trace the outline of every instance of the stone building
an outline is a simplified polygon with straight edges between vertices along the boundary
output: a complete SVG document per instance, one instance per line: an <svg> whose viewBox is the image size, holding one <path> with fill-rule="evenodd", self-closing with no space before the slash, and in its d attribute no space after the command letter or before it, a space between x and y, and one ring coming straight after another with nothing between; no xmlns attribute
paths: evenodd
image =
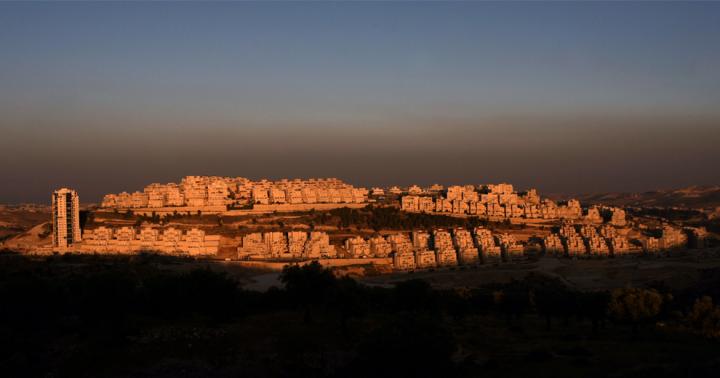
<svg viewBox="0 0 720 378"><path fill-rule="evenodd" d="M569 257L573 258L578 257L584 257L587 252L583 237L577 233L574 225L570 222L565 221L561 226L559 233L561 238L562 238L565 249L565 254ZM587 229L585 229L585 233L592 232Z"/></svg>
<svg viewBox="0 0 720 378"><path fill-rule="evenodd" d="M658 238L652 237L648 237L646 238L641 240L642 247L644 252L646 253L653 254L658 253L660 250L660 241Z"/></svg>
<svg viewBox="0 0 720 378"><path fill-rule="evenodd" d="M520 200L528 204L536 205L540 204L541 200L541 199L536 189L528 189L527 191L520 193L519 194Z"/></svg>
<svg viewBox="0 0 720 378"><path fill-rule="evenodd" d="M306 243L303 257L310 258L333 258L337 257L337 253L335 247L330 244L328 234L324 232L317 232L310 232L309 237Z"/></svg>
<svg viewBox="0 0 720 378"><path fill-rule="evenodd" d="M514 188L512 184L505 183L501 183L499 184L489 184L484 186L484 190L489 193L494 194L511 194L514 192Z"/></svg>
<svg viewBox="0 0 720 378"><path fill-rule="evenodd" d="M388 257L392 252L392 247L390 243L386 239L381 236L375 236L369 239L370 250L370 254L374 257Z"/></svg>
<svg viewBox="0 0 720 378"><path fill-rule="evenodd" d="M580 234L583 238L586 245L587 252L591 255L604 257L610 255L610 248L608 240L616 236L616 230L611 226L605 225L600 228L601 233L597 233L597 228L591 225L582 225Z"/></svg>
<svg viewBox="0 0 720 378"><path fill-rule="evenodd" d="M238 259L261 259L270 258L270 256L267 247L263 241L263 237L262 233L251 233L242 237L240 245L238 248Z"/></svg>
<svg viewBox="0 0 720 378"><path fill-rule="evenodd" d="M185 206L194 207L201 207L206 206L207 198L207 178L200 176L187 176L182 179L180 185L184 195L185 202Z"/></svg>
<svg viewBox="0 0 720 378"><path fill-rule="evenodd" d="M230 203L229 197L229 193L228 184L224 180L220 179L216 179L210 181L207 185L207 199L206 206L226 206Z"/></svg>
<svg viewBox="0 0 720 378"><path fill-rule="evenodd" d="M308 239L308 233L303 231L292 231L287 233L288 247L288 253L294 258L303 257L305 251L305 247Z"/></svg>
<svg viewBox="0 0 720 378"><path fill-rule="evenodd" d="M393 267L397 270L411 270L415 269L415 254L411 251L395 251L392 255Z"/></svg>
<svg viewBox="0 0 720 378"><path fill-rule="evenodd" d="M430 234L424 231L412 231L412 244L415 249L426 249L430 248L430 241L431 237Z"/></svg>
<svg viewBox="0 0 720 378"><path fill-rule="evenodd" d="M495 239L491 231L481 227L477 227L474 231L476 244L478 247L481 257L483 263L496 263L501 261L501 248L496 244Z"/></svg>
<svg viewBox="0 0 720 378"><path fill-rule="evenodd" d="M253 203L258 204L270 204L271 201L270 198L268 190L264 188L253 188L252 191L252 199Z"/></svg>
<svg viewBox="0 0 720 378"><path fill-rule="evenodd" d="M393 265L396 270L410 270L415 269L416 263L416 259L412 242L405 233L397 233L388 236L387 240L390 244L392 249Z"/></svg>
<svg viewBox="0 0 720 378"><path fill-rule="evenodd" d="M687 235L680 228L676 228L668 225L664 225L662 229L662 235L659 241L659 249L666 250L686 246L687 242Z"/></svg>
<svg viewBox="0 0 720 378"><path fill-rule="evenodd" d="M457 254L453 244L451 235L447 230L437 229L433 231L433 245L436 255L437 266L453 266L457 265Z"/></svg>
<svg viewBox="0 0 720 378"><path fill-rule="evenodd" d="M387 236L387 240L391 245L392 250L395 252L399 252L404 253L408 252L414 256L413 252L414 248L412 243L408 237L405 233L398 233Z"/></svg>
<svg viewBox="0 0 720 378"><path fill-rule="evenodd" d="M413 185L408 188L408 193L412 195L415 194L415 195L423 193L423 192L422 188L417 185Z"/></svg>
<svg viewBox="0 0 720 378"><path fill-rule="evenodd" d="M263 241L266 246L269 257L277 259L292 258L292 255L290 255L288 247L288 240L286 235L282 232L267 232L263 234Z"/></svg>
<svg viewBox="0 0 720 378"><path fill-rule="evenodd" d="M497 242L500 246L502 255L504 261L514 261L520 259L524 257L524 249L523 245L519 244L513 236L507 233L506 233L496 235Z"/></svg>
<svg viewBox="0 0 720 378"><path fill-rule="evenodd" d="M612 225L621 227L627 225L626 217L626 213L623 209L615 207L604 206L601 210L603 217L607 219L608 223Z"/></svg>
<svg viewBox="0 0 720 378"><path fill-rule="evenodd" d="M602 223L603 219L600 212L600 208L596 206L592 206L588 208L587 213L584 218L586 222L595 223Z"/></svg>
<svg viewBox="0 0 720 378"><path fill-rule="evenodd" d="M411 195L407 196L403 196L401 199L401 210L405 211L414 212L418 212L419 210L419 199L422 197Z"/></svg>
<svg viewBox="0 0 720 378"><path fill-rule="evenodd" d="M586 254L586 249L583 238L577 235L565 237L564 242L567 256L572 258L575 257L584 257Z"/></svg>
<svg viewBox="0 0 720 378"><path fill-rule="evenodd" d="M436 257L434 252L430 250L424 249L415 249L416 268L432 268L436 266Z"/></svg>
<svg viewBox="0 0 720 378"><path fill-rule="evenodd" d="M268 190L268 196L270 205L271 204L285 204L286 202L286 198L285 191L280 188L272 188Z"/></svg>
<svg viewBox="0 0 720 378"><path fill-rule="evenodd" d="M354 258L367 257L371 256L371 251L369 243L361 237L357 236L352 238L345 240L345 248L348 252L350 256Z"/></svg>
<svg viewBox="0 0 720 378"><path fill-rule="evenodd" d="M628 241L626 237L620 236L613 236L606 239L608 243L610 249L610 253L614 256L622 256L630 253L630 246Z"/></svg>
<svg viewBox="0 0 720 378"><path fill-rule="evenodd" d="M606 224L606 225L601 226L599 232L601 236L607 239L612 238L618 236L618 233L615 227Z"/></svg>
<svg viewBox="0 0 720 378"><path fill-rule="evenodd" d="M582 225L580 229L580 235L584 238L591 238L597 236L597 231L595 227L591 225Z"/></svg>
<svg viewBox="0 0 720 378"><path fill-rule="evenodd" d="M572 222L563 222L560 227L559 234L563 237L568 238L566 237L576 236L577 234L576 228Z"/></svg>
<svg viewBox="0 0 720 378"><path fill-rule="evenodd" d="M301 195L303 203L309 204L313 204L318 203L318 190L313 188L306 187L301 189Z"/></svg>
<svg viewBox="0 0 720 378"><path fill-rule="evenodd" d="M580 219L582 216L582 210L579 200L571 199L557 207L557 216L562 219Z"/></svg>
<svg viewBox="0 0 720 378"><path fill-rule="evenodd" d="M597 234L595 234L590 237L586 238L585 237L585 241L588 253L592 254L591 255L604 257L605 256L609 256L610 252L610 249L604 238Z"/></svg>
<svg viewBox="0 0 720 378"><path fill-rule="evenodd" d="M552 233L543 238L543 246L546 256L563 256L565 251L562 241L559 235L554 233Z"/></svg>
<svg viewBox="0 0 720 378"><path fill-rule="evenodd" d="M149 196L144 193L140 192L133 192L131 195L131 207L134 208L138 208L147 207L148 205L148 197Z"/></svg>
<svg viewBox="0 0 720 378"><path fill-rule="evenodd" d="M164 187L160 184L154 183L147 186L144 191L148 198L148 207L165 207L165 196Z"/></svg>
<svg viewBox="0 0 720 378"><path fill-rule="evenodd" d="M475 245L471 232L463 228L457 228L453 230L453 239L454 245L457 250L459 264L468 265L472 265L480 263L480 257L479 252Z"/></svg>

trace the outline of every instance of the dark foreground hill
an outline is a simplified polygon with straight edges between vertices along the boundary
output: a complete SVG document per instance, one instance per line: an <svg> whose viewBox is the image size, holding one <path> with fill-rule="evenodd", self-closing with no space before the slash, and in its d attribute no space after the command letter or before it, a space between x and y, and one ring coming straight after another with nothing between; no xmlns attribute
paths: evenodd
<svg viewBox="0 0 720 378"><path fill-rule="evenodd" d="M4 376L89 377L523 377L712 377L720 366L720 305L720 275L716 269L706 271L697 285L678 291L659 282L644 287L580 292L551 277L531 273L520 280L465 288L435 289L423 280L406 280L388 288L365 286L349 278L339 278L316 264L287 268L281 276L282 286L263 292L247 291L229 275L203 268L186 271L171 270L172 260L146 256L124 257L59 256L36 260L10 254L0 255L0 369Z"/></svg>

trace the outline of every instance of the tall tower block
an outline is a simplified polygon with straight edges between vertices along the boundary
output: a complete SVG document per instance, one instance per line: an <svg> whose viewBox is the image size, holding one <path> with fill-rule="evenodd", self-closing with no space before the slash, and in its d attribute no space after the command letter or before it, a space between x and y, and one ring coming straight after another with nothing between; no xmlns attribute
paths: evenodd
<svg viewBox="0 0 720 378"><path fill-rule="evenodd" d="M62 188L53 192L52 197L53 247L66 248L76 242L81 241L81 234L79 216L79 198L77 192L66 188Z"/></svg>

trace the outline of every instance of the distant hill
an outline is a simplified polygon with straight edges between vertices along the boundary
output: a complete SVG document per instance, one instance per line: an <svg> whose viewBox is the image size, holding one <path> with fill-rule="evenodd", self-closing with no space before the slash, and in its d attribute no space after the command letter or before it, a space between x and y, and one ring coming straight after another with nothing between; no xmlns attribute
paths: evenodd
<svg viewBox="0 0 720 378"><path fill-rule="evenodd" d="M651 191L640 193L605 193L581 195L575 196L584 204L602 204L625 207L627 206L648 207L672 207L702 209L715 209L720 207L720 186L693 186L685 188L672 190L665 190Z"/></svg>
<svg viewBox="0 0 720 378"><path fill-rule="evenodd" d="M39 225L50 221L51 217L51 211L49 206L45 205L24 204L20 205L4 205L0 204L0 246L3 242L12 238L17 237Z"/></svg>

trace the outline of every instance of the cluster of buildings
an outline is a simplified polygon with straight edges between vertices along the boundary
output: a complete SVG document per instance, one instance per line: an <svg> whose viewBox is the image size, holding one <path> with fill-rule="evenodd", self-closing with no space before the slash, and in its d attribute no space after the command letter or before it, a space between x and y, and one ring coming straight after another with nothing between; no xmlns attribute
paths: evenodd
<svg viewBox="0 0 720 378"><path fill-rule="evenodd" d="M457 228L452 230L436 229L430 232L424 231L414 231L410 233L396 233L386 237L376 236L366 239L358 236L346 240L344 244L345 250L349 258L376 258L391 257L394 268L400 270L407 270L437 267L463 265L472 265L482 263L491 263L516 259L524 256L524 247L516 241L514 237L508 234L493 234L490 230L479 227L471 231L463 228Z"/></svg>
<svg viewBox="0 0 720 378"><path fill-rule="evenodd" d="M625 224L625 213L622 209L610 207L590 207L585 215L579 201L572 200L559 204L547 198L542 200L535 189L531 189L524 192L516 192L511 184L501 184L478 186L471 185L459 186L451 186L443 191L439 191L437 196L420 194L431 192L411 187L406 195L401 198L401 210L415 212L463 214L495 219L501 219L520 218L545 220L568 219L584 219L588 221L601 223L606 217L611 224L620 226Z"/></svg>
<svg viewBox="0 0 720 378"><path fill-rule="evenodd" d="M680 228L664 225L660 231L659 236L648 236L639 238L637 246L632 245L626 236L628 229L619 229L608 224L597 227L589 224L579 225L569 222L563 222L558 231L547 236L543 240L543 247L546 255L553 256L576 257L607 256L619 256L643 252L652 254L680 247L703 248L707 232L702 228L694 228L690 227Z"/></svg>
<svg viewBox="0 0 720 378"><path fill-rule="evenodd" d="M434 184L422 189L419 185L412 185L404 190L397 186L393 186L387 189L387 192L384 188L374 187L372 188L370 194L374 196L383 196L387 194L394 195L398 195L407 194L411 195L432 194L436 194L444 190L444 186L438 184Z"/></svg>
<svg viewBox="0 0 720 378"><path fill-rule="evenodd" d="M414 185L402 192L401 205L403 210L477 215L492 218L563 219L559 228L541 240L546 255L569 257L619 256L642 251L651 253L683 246L703 248L707 233L705 229L688 227L678 228L666 225L653 236L641 238L637 247L629 243L624 210L611 207L591 206L584 212L575 199L559 206L549 199L541 199L535 190L517 193L510 184L481 186L451 186L446 189L438 185L423 189ZM380 258L392 263L395 269L402 270L511 261L523 258L525 247L511 235L479 227L472 230L461 228L378 235L367 238L356 236L345 240L343 245L334 246L326 232L280 231L251 233L241 237L237 247L237 258L244 260L276 260L289 259ZM284 180L254 182L247 179L203 176L187 176L178 184L151 184L141 192L105 196L103 207L130 208L191 207L196 208L223 207L240 204L272 205L277 204L362 203L368 201L368 190L353 187L337 179ZM174 255L217 256L221 236L208 234L197 228L182 230L171 227L161 228L103 227L82 231L80 226L79 197L74 190L63 188L52 193L52 245L54 251L69 251L107 253L131 253L150 251ZM382 195L381 188L372 188L372 195ZM389 192L393 194L400 188L390 188Z"/></svg>
<svg viewBox="0 0 720 378"><path fill-rule="evenodd" d="M687 245L690 237L695 236L696 239L703 240L699 235L703 230L695 228L682 229L663 224L659 237L651 236L642 240L642 246L645 251L650 252L657 252Z"/></svg>
<svg viewBox="0 0 720 378"><path fill-rule="evenodd" d="M220 242L220 235L208 235L202 230L195 228L184 231L171 227L160 229L149 227L143 227L138 230L131 227L112 228L100 227L93 230L85 230L84 240L75 247L78 252L110 253L122 253L155 252L172 255L203 256L212 256L217 255Z"/></svg>
<svg viewBox="0 0 720 378"><path fill-rule="evenodd" d="M289 180L282 180L273 182L264 180L252 183L251 199L252 203L259 204L308 204L329 203L333 204L346 203L364 203L368 202L368 190L363 188L356 188L336 178L327 178L329 179Z"/></svg>
<svg viewBox="0 0 720 378"><path fill-rule="evenodd" d="M337 256L337 252L334 246L330 244L329 235L324 232L315 232L292 231L288 232L277 232L251 233L243 236L237 249L238 259L289 259L312 258L333 258Z"/></svg>
<svg viewBox="0 0 720 378"><path fill-rule="evenodd" d="M52 250L62 252L70 251L77 252L102 253L135 253L145 251L157 252L174 255L211 256L218 254L220 235L208 235L202 230L195 228L185 231L170 227L162 230L150 227L144 227L139 230L131 227L112 228L102 227L91 230L81 230L79 208L79 197L76 191L64 187L52 193Z"/></svg>
<svg viewBox="0 0 720 378"><path fill-rule="evenodd" d="M177 207L212 207L216 206L223 207L229 205L232 201L230 197L231 190L244 183L246 179L209 176L188 176L183 178L179 184L175 183L162 184L154 183L146 186L142 192L138 191L131 193L124 192L117 194L106 194L101 203L101 207L119 209Z"/></svg>
<svg viewBox="0 0 720 378"><path fill-rule="evenodd" d="M284 204L321 204L368 203L368 191L363 188L356 188L336 178L328 178L301 180L302 179L272 181L266 180L254 181L240 177L188 176L183 178L179 184L175 183L162 184L154 183L147 186L141 192L110 194L104 196L101 207L116 209L183 207L213 210L236 206Z"/></svg>
<svg viewBox="0 0 720 378"><path fill-rule="evenodd" d="M606 224L599 227L587 224L581 225L576 225L571 222L563 222L557 233L551 233L543 239L543 247L546 255L552 256L573 257L608 256L619 256L630 253L632 248L627 238L611 225Z"/></svg>

